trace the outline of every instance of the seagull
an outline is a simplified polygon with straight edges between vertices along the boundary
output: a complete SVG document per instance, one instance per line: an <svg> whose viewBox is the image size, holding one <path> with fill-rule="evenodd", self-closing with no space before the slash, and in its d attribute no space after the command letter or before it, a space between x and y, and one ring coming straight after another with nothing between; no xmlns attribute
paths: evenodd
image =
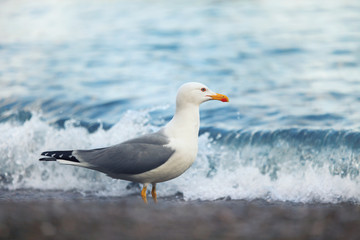
<svg viewBox="0 0 360 240"><path fill-rule="evenodd" d="M179 176L187 170L192 165L196 158L198 149L198 138L200 121L199 112L199 107L201 103L211 100L218 100L224 102L229 102L228 96L211 91L208 87L203 84L195 82L189 82L182 85L178 90L176 98L176 110L172 119L163 127L159 131L128 140L119 144L108 147L86 150L48 151L42 152L39 161L56 161L62 164L77 166L99 171L113 178L131 181L143 184L141 192L141 196L144 202L147 203L147 188L150 183L152 186L151 194L155 204L157 201L156 184L173 179Z"/></svg>

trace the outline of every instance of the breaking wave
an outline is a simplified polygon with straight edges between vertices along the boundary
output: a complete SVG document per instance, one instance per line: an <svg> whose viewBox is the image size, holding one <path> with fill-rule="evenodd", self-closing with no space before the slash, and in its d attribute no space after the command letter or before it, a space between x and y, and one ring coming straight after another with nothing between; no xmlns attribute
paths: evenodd
<svg viewBox="0 0 360 240"><path fill-rule="evenodd" d="M321 129L299 129L295 128L270 130L228 130L204 127L200 132L198 157L193 166L181 176L173 180L158 185L159 196L172 196L181 192L186 200L200 199L205 200L212 200L224 198L239 199L261 199L300 202L334 202L347 201L360 202L359 171L360 132L345 130ZM70 119L52 122L48 122L39 114L29 112L21 114L23 120L4 121L0 123L0 162L1 166L0 177L0 189L9 189L74 190L85 194L89 193L104 196L124 196L135 193L138 189L128 188L129 182L112 179L100 173L91 170L58 164L53 162L38 162L39 155L43 150L60 149L87 149L112 145L141 134L155 131L159 128L150 122L149 111L128 111L115 125L107 125L101 122L91 123Z"/></svg>

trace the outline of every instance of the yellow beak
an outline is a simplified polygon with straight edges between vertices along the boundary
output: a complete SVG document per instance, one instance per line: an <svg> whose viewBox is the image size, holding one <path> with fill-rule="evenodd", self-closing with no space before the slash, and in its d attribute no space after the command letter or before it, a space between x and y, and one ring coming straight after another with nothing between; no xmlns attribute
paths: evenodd
<svg viewBox="0 0 360 240"><path fill-rule="evenodd" d="M213 100L218 100L224 102L229 102L229 98L225 95L224 95L217 93L214 95L209 95L212 99Z"/></svg>

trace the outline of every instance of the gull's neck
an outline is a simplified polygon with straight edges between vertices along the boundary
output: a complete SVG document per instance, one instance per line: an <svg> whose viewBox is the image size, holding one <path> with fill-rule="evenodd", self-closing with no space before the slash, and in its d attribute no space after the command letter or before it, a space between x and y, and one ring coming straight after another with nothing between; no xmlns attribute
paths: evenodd
<svg viewBox="0 0 360 240"><path fill-rule="evenodd" d="M192 137L197 139L199 130L200 119L199 114L199 105L191 103L183 103L181 104L177 103L176 110L175 114L170 122L165 126L167 134L171 137L182 138L182 137L187 138Z"/></svg>

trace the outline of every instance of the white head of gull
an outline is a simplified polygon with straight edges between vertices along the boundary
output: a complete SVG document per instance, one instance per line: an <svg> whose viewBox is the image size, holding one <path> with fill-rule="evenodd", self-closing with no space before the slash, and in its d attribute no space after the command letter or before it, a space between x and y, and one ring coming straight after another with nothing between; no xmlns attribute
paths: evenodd
<svg viewBox="0 0 360 240"><path fill-rule="evenodd" d="M224 102L230 101L227 96L213 92L208 87L203 84L194 82L184 83L179 89L176 98L176 111L171 121L157 132L141 136L110 147L88 150L47 151L42 153L41 161L57 161L63 164L73 165L88 168L102 172L113 178L126 180L144 184L141 195L145 203L147 202L146 194L148 184L152 184L151 194L155 202L157 201L156 188L157 183L166 181L177 177L186 171L192 164L196 158L198 147L198 137L200 121L199 112L199 107L201 103L211 100L218 100Z"/></svg>

